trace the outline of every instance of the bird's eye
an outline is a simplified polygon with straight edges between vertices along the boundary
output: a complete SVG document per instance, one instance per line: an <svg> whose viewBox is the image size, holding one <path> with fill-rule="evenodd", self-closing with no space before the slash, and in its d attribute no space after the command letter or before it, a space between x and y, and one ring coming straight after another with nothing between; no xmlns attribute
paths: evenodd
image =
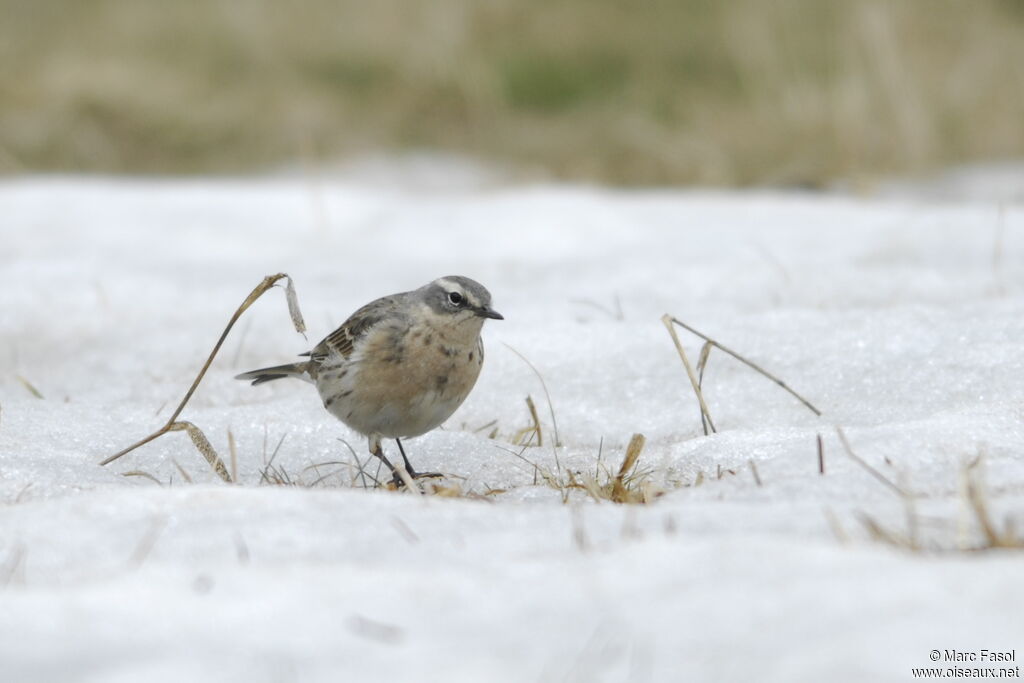
<svg viewBox="0 0 1024 683"><path fill-rule="evenodd" d="M462 304L464 299L462 295L459 292L453 291L448 294L448 299L450 303L456 306Z"/></svg>

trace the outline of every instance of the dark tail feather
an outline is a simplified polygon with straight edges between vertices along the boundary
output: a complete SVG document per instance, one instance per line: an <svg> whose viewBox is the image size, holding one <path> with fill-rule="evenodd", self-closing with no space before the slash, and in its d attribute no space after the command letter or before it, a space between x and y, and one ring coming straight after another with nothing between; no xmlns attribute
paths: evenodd
<svg viewBox="0 0 1024 683"><path fill-rule="evenodd" d="M266 382L287 377L294 377L308 381L310 381L308 374L309 362L304 362L284 365L265 368L247 372L237 375L235 379L244 380L252 380L252 385L257 385Z"/></svg>

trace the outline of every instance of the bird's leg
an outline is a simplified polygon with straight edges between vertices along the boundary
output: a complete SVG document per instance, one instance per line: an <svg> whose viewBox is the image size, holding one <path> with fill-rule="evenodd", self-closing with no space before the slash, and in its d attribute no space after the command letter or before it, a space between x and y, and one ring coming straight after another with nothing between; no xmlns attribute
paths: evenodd
<svg viewBox="0 0 1024 683"><path fill-rule="evenodd" d="M423 473L419 473L414 470L405 453L402 445L400 439L396 438L395 440L405 465L406 470L413 479L422 478L439 478L444 476L440 473L433 472Z"/></svg>
<svg viewBox="0 0 1024 683"><path fill-rule="evenodd" d="M384 453L380 439L377 437L370 437L369 448L370 453L381 461L393 474L397 478L397 472L395 468L387 458Z"/></svg>

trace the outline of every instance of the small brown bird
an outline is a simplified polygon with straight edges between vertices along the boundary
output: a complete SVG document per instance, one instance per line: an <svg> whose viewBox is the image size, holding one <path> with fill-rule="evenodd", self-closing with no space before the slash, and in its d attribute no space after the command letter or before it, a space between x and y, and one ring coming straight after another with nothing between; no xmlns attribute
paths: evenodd
<svg viewBox="0 0 1024 683"><path fill-rule="evenodd" d="M295 377L314 383L328 411L354 430L369 438L369 450L391 470L395 484L402 485L399 473L383 453L381 438L395 438L408 475L415 477L441 476L435 473L417 473L408 461L400 438L419 436L439 426L455 412L473 388L483 363L484 352L480 332L485 319L504 319L492 308L490 292L480 284L463 276L444 276L416 290L383 297L362 307L305 355L310 357L307 361L255 370L238 375L237 379L252 380L253 385L285 377Z"/></svg>

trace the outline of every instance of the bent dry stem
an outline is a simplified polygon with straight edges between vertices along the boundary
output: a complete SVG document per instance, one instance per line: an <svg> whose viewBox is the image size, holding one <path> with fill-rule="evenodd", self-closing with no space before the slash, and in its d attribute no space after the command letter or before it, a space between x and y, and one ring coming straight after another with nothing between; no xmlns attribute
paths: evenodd
<svg viewBox="0 0 1024 683"><path fill-rule="evenodd" d="M661 319L671 337L684 366L686 373L698 402L705 435L711 432L717 432L702 391L703 375L712 347L720 350L746 365L758 373L772 381L793 396L816 415L821 416L821 411L779 378L748 359L669 314L664 314ZM698 373L692 366L676 331L674 326L678 326L704 340L698 363Z"/></svg>
<svg viewBox="0 0 1024 683"><path fill-rule="evenodd" d="M178 418L198 387L234 325L244 312L261 296L283 278L287 281L285 292L290 315L296 331L304 334L306 327L298 306L297 298L292 280L286 273L280 273L265 277L252 291L235 311L186 394L166 423L160 428L151 434L103 460L100 464L106 465L171 431L187 431L193 442L211 466L223 480L230 483L234 479L199 428L186 421L179 422Z"/></svg>

